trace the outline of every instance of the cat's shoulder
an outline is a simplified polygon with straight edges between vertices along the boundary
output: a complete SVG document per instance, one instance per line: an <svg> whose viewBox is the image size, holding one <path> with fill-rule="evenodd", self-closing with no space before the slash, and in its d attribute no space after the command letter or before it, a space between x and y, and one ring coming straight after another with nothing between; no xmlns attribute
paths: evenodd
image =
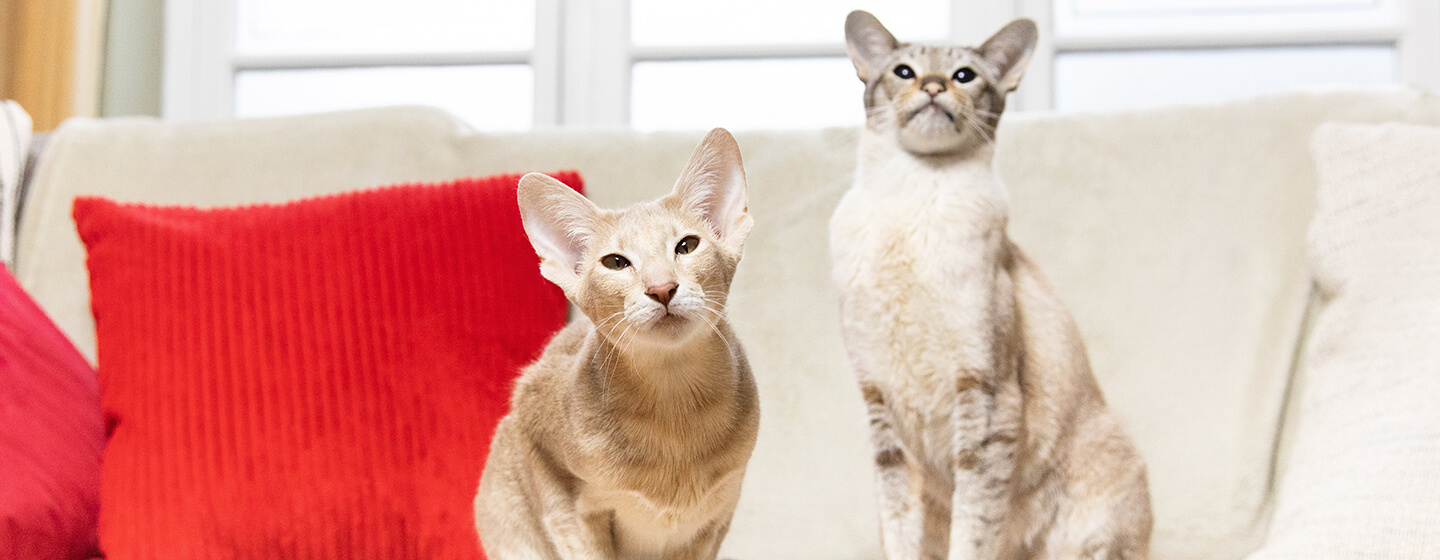
<svg viewBox="0 0 1440 560"><path fill-rule="evenodd" d="M557 332L547 343L539 358L525 367L516 383L516 389L513 396L514 404L518 405L536 395L553 393L557 384L563 383L561 379L572 370L588 336L593 330L589 321L582 315Z"/></svg>
<svg viewBox="0 0 1440 560"><path fill-rule="evenodd" d="M586 315L581 314L554 335L547 345L545 352L547 356L553 354L557 357L568 356L573 356L578 353L586 338L593 330L593 325Z"/></svg>

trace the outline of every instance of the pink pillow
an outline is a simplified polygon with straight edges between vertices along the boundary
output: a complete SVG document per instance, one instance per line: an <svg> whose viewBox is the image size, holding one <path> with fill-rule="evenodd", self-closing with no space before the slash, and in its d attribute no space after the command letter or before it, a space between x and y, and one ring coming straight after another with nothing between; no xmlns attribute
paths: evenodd
<svg viewBox="0 0 1440 560"><path fill-rule="evenodd" d="M0 560L50 560L88 558L95 554L101 459L105 438L95 371L19 285L7 270L0 266Z"/></svg>

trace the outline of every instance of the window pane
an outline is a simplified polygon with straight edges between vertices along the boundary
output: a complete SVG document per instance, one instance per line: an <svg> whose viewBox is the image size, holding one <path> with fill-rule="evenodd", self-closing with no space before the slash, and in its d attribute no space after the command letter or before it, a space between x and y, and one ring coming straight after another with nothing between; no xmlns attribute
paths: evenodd
<svg viewBox="0 0 1440 560"><path fill-rule="evenodd" d="M1374 5L1376 0L1072 0L1075 11L1082 14L1107 13L1131 15L1144 14L1164 14L1210 12L1244 12L1290 10L1298 8L1326 9L1347 8L1364 8Z"/></svg>
<svg viewBox="0 0 1440 560"><path fill-rule="evenodd" d="M874 14L902 41L944 41L948 39L951 22L950 0L895 0L858 5L852 0L730 0L719 2L688 0L631 0L632 40L635 45L648 46L671 45L718 45L842 43L844 39L844 21L851 9L864 9Z"/></svg>
<svg viewBox="0 0 1440 560"><path fill-rule="evenodd" d="M1391 84L1397 81L1397 61L1393 47L1301 47L1178 51L1101 52L1061 54L1055 59L1055 109L1062 111L1115 110L1178 103L1214 102L1276 91L1318 86Z"/></svg>
<svg viewBox="0 0 1440 560"><path fill-rule="evenodd" d="M863 89L849 60L844 58L819 58L815 59L784 59L654 62L636 64L633 71L631 117L632 127L646 130L669 129L706 129L717 127L736 129L781 129L861 124L865 118L862 100Z"/></svg>
<svg viewBox="0 0 1440 560"><path fill-rule="evenodd" d="M445 109L481 130L523 130L531 127L533 111L533 81L531 68L526 65L499 65L495 66L409 67L344 69L242 71L235 76L235 114L240 117L275 116L392 105L427 105Z"/></svg>
<svg viewBox="0 0 1440 560"><path fill-rule="evenodd" d="M482 50L528 50L533 44L535 21L534 0L410 0L403 2L392 0L236 0L238 13L237 48L241 54L317 54L322 53L467 51Z"/></svg>
<svg viewBox="0 0 1440 560"><path fill-rule="evenodd" d="M1361 31L1385 32L1404 25L1403 0L1054 0L1053 34L1058 37L1112 39L1119 37L1170 37L1179 35L1204 37L1225 34L1248 35L1293 32L1309 32L1331 34L1341 31Z"/></svg>

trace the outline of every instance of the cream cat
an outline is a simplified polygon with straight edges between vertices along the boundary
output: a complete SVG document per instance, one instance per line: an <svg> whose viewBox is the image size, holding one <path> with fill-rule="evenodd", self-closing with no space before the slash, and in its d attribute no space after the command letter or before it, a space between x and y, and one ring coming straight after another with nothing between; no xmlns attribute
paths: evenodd
<svg viewBox="0 0 1440 560"><path fill-rule="evenodd" d="M1008 93L1017 87L1038 35L1030 20L1013 21L977 48L900 44L871 14L856 10L846 21L847 50L865 87L867 123L862 135L855 183L831 218L832 273L840 292L844 338L865 399L871 425L882 514L882 543L888 559L1146 559L1152 522L1145 467L1115 414L1106 407L1075 324L1046 278L1007 236L1008 195L993 167L994 135Z"/></svg>
<svg viewBox="0 0 1440 560"><path fill-rule="evenodd" d="M724 316L727 294L750 229L745 180L738 147L728 132L716 128L701 141L670 195L621 210L603 210L549 176L531 173L522 178L518 194L524 227L542 261L541 270L583 314L553 338L539 359L525 369L514 390L511 412L500 421L475 501L475 518L483 546L490 559L714 559L728 529L757 433L759 414L756 389L746 357Z"/></svg>

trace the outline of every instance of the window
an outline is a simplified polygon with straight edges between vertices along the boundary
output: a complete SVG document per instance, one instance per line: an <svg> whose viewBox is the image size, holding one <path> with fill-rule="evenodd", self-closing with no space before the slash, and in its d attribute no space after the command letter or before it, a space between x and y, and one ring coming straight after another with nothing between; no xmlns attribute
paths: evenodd
<svg viewBox="0 0 1440 560"><path fill-rule="evenodd" d="M390 105L418 104L440 107L485 130L522 130L530 128L534 119L533 74L529 65L515 64L454 66L386 66L380 67L254 70L236 72L234 84L234 114L238 117L273 116Z"/></svg>
<svg viewBox="0 0 1440 560"><path fill-rule="evenodd" d="M396 104L438 105L483 130L515 130L558 125L627 125L638 129L781 128L857 125L862 119L859 83L843 51L843 20L855 2L832 0L413 0L168 0L164 115L178 119L267 116ZM1440 0L1021 0L979 3L957 0L894 0L861 2L904 41L975 44L1012 17L1029 16L1041 24L1042 41L1012 108L1066 111L1109 110L1183 102L1206 102L1296 87L1409 83L1440 87Z"/></svg>
<svg viewBox="0 0 1440 560"><path fill-rule="evenodd" d="M1061 111L1087 111L1138 108L1178 103L1212 102L1304 87L1326 87L1336 85L1384 85L1397 83L1397 62L1394 47L1359 45L1355 46L1323 46L1114 51L1065 53L1056 58L1054 68L1054 109Z"/></svg>
<svg viewBox="0 0 1440 560"><path fill-rule="evenodd" d="M1209 102L1302 87L1385 85L1403 83L1400 43L1408 36L1404 0L1055 0L1053 8L1054 55L1050 106L1062 111L1103 110L1191 102ZM1427 0L1412 0L1416 7Z"/></svg>

